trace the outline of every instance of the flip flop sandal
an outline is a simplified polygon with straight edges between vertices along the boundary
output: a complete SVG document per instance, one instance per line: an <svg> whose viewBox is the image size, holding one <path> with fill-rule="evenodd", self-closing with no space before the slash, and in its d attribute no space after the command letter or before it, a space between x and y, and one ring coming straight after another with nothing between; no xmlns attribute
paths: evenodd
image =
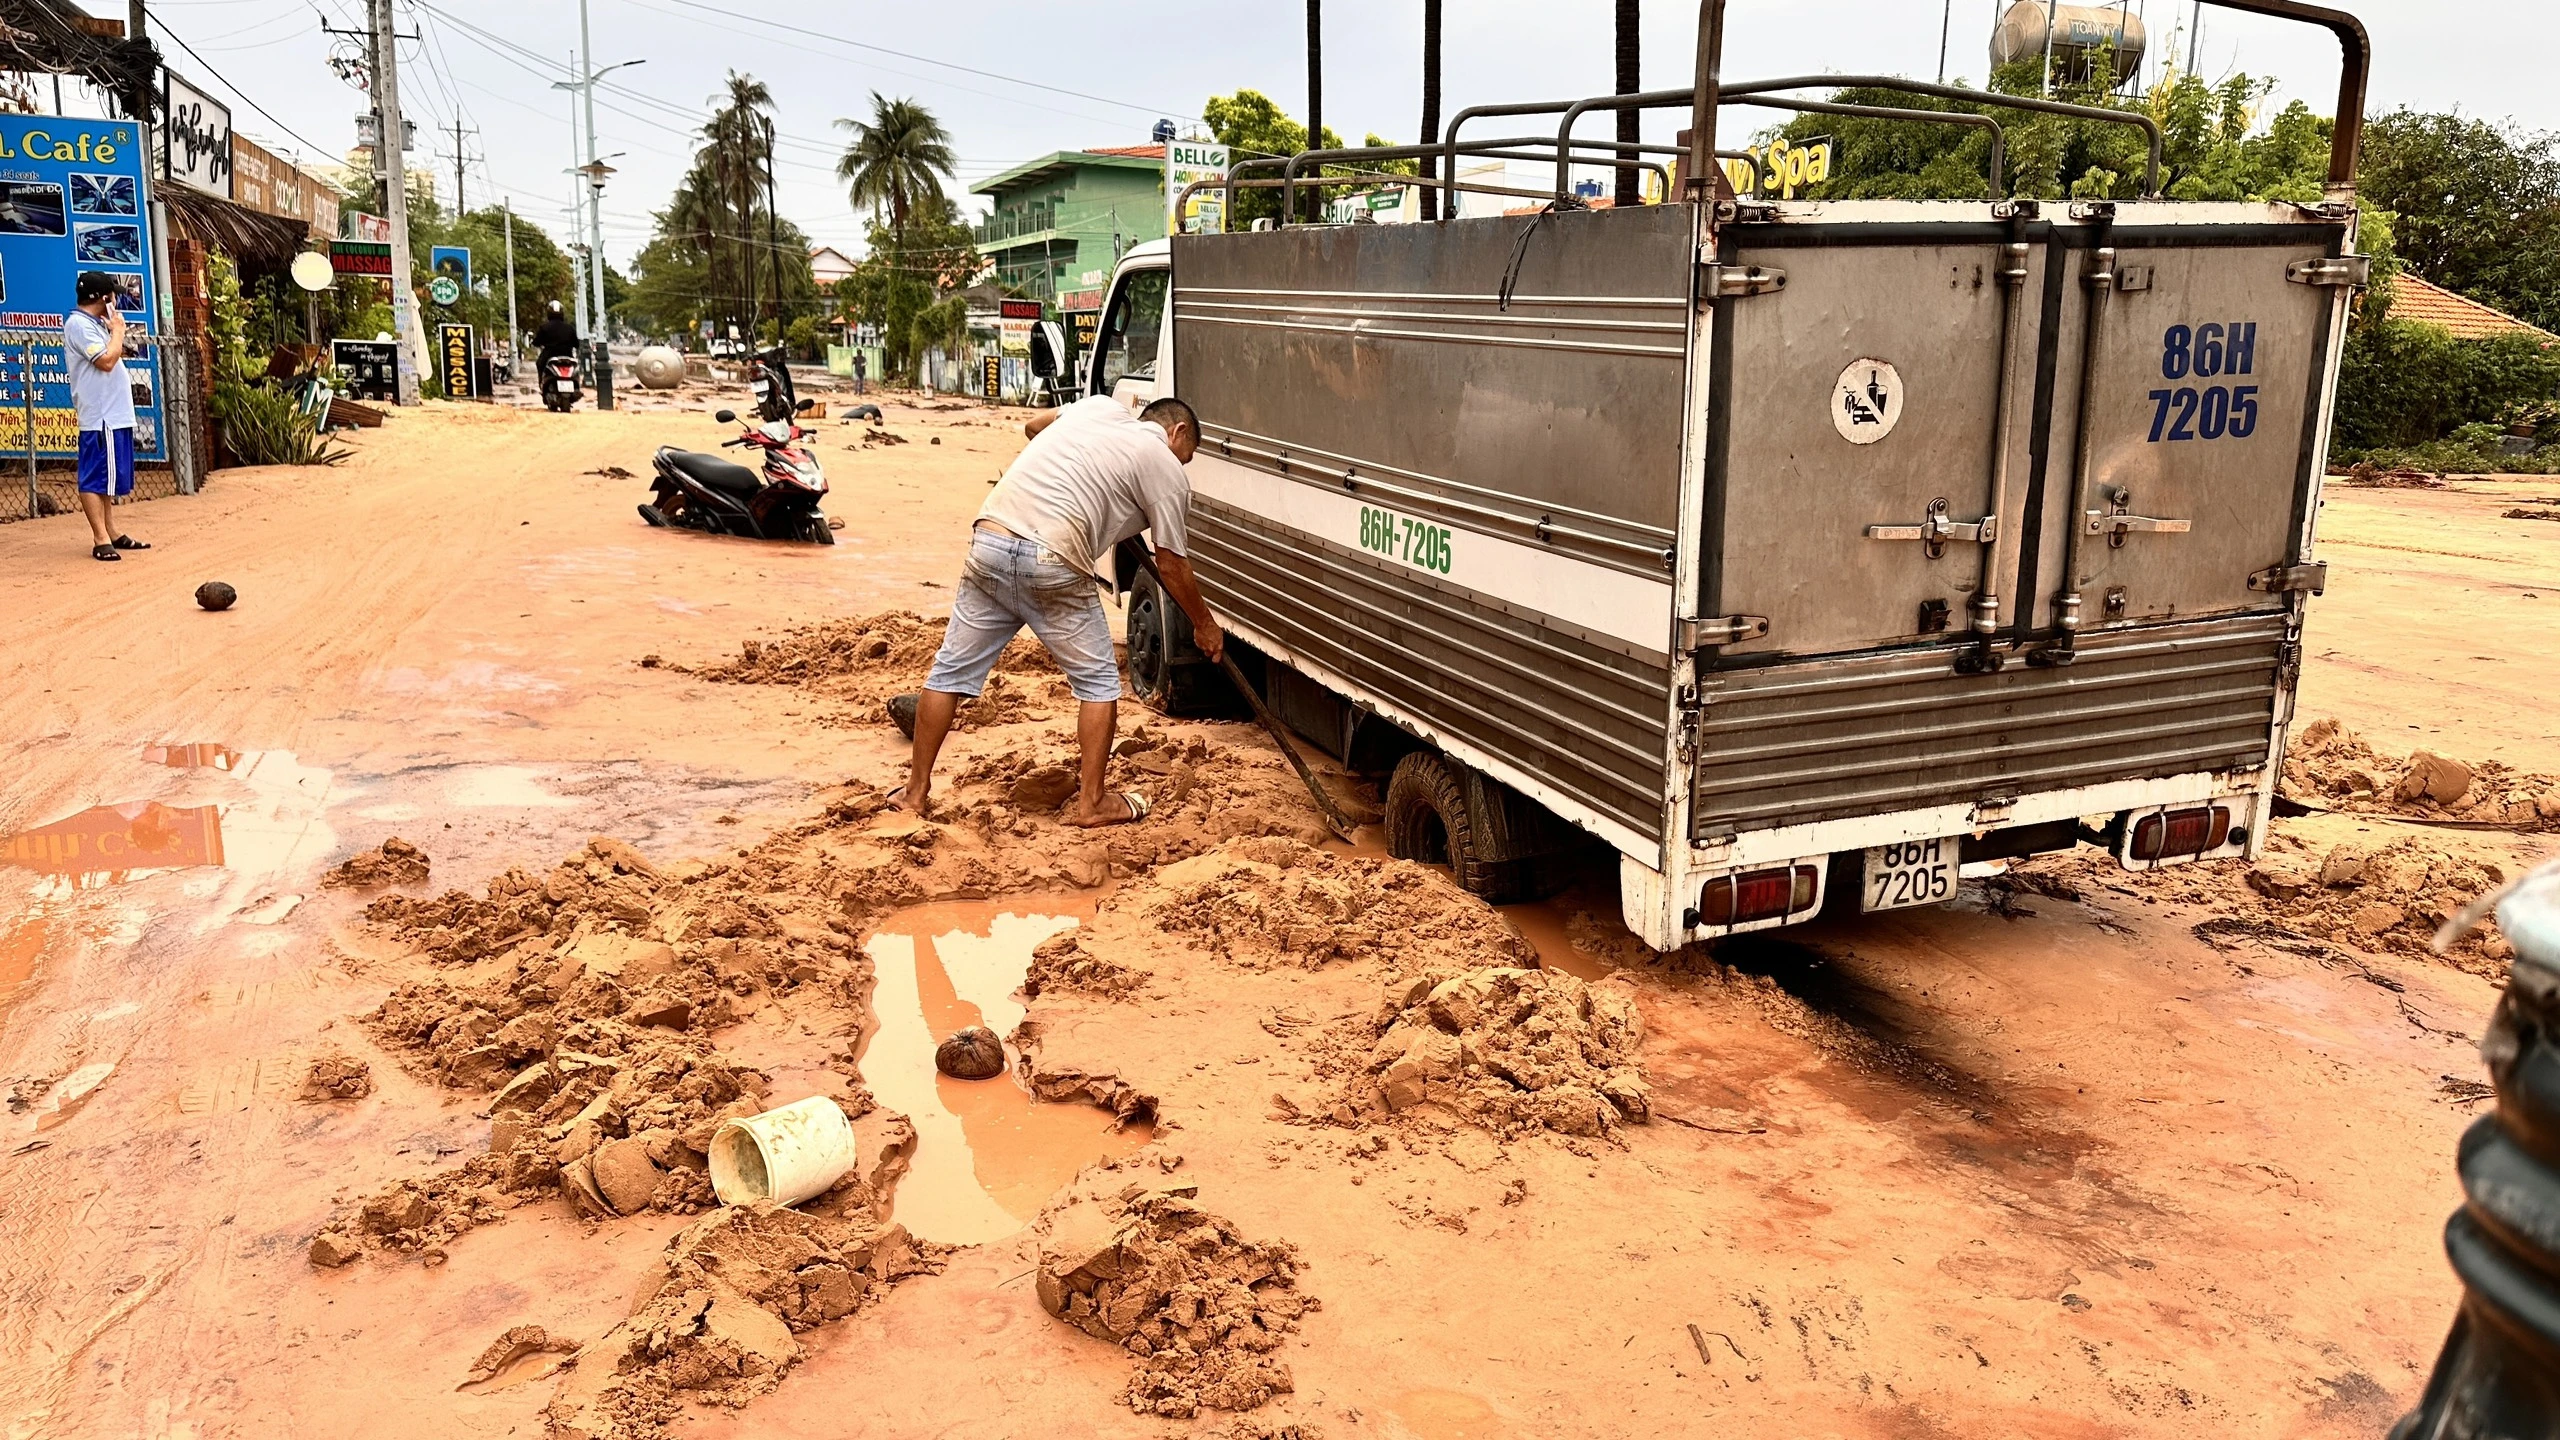
<svg viewBox="0 0 2560 1440"><path fill-rule="evenodd" d="M901 784L887 792L884 798L887 802L899 809L916 816L920 819L930 819L922 808L908 806L905 799L907 787Z"/></svg>
<svg viewBox="0 0 2560 1440"><path fill-rule="evenodd" d="M120 534L112 540L112 547L121 551L138 551L153 548L146 542L136 541L129 536Z"/></svg>
<svg viewBox="0 0 2560 1440"><path fill-rule="evenodd" d="M1131 812L1129 820L1121 823L1137 823L1143 821L1151 814L1152 804L1144 795L1134 791L1120 792L1120 797L1128 806Z"/></svg>
<svg viewBox="0 0 2560 1440"><path fill-rule="evenodd" d="M92 555L93 559L100 561L120 561L122 556L113 544L101 544L93 546Z"/></svg>

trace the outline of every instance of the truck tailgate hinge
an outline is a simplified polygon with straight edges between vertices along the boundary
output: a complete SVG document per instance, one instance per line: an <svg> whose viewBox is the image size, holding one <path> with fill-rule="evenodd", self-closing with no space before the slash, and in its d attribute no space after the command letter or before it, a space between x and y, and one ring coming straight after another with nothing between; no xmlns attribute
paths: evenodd
<svg viewBox="0 0 2560 1440"><path fill-rule="evenodd" d="M2247 586L2252 592L2279 594L2306 592L2315 596L2324 594L2327 567L2324 561L2293 565L2274 565L2252 573L2247 580Z"/></svg>
<svg viewBox="0 0 2560 1440"><path fill-rule="evenodd" d="M1786 271L1767 267L1708 263L1700 266L1700 298L1706 300L1749 297L1781 291L1787 283Z"/></svg>
<svg viewBox="0 0 2560 1440"><path fill-rule="evenodd" d="M1700 617L1682 618L1677 621L1677 649L1683 652L1693 652L1703 648L1733 644L1764 637L1770 633L1770 621L1765 617L1742 615L1719 617Z"/></svg>
<svg viewBox="0 0 2560 1440"><path fill-rule="evenodd" d="M2298 260L2288 263L2285 278L2295 283L2317 286L2349 286L2361 288L2368 285L2372 261L2369 255L2347 255L2341 257Z"/></svg>

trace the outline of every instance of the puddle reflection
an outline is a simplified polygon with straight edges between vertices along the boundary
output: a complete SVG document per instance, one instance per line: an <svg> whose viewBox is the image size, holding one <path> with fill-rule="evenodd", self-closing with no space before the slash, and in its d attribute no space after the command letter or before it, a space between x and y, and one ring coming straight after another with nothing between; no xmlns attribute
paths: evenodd
<svg viewBox="0 0 2560 1440"><path fill-rule="evenodd" d="M1008 1035L1024 1013L1016 995L1038 944L1081 923L1074 914L1040 913L1043 908L1091 910L1089 898L934 905L902 913L875 931L866 948L877 972L872 1006L878 1023L860 1061L863 1080L882 1104L910 1116L920 1136L911 1168L897 1188L894 1218L922 1238L947 1243L977 1243L1012 1234L1087 1164L1132 1153L1153 1138L1150 1125L1115 1130L1112 1117L1088 1105L1038 1103L1011 1073L990 1080L963 1081L940 1075L932 1060L938 1040L973 1023Z"/></svg>

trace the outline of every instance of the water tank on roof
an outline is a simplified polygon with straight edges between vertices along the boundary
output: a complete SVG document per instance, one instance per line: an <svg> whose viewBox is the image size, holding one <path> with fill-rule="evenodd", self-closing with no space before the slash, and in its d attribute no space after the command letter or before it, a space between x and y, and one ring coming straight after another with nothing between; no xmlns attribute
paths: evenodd
<svg viewBox="0 0 2560 1440"><path fill-rule="evenodd" d="M2058 5L2050 7L2053 72L2055 83L2086 83L2105 53L2112 61L2112 89L2139 74L2147 45L2147 33L2141 18L2124 5ZM1991 38L1990 57L1994 69L2022 62L2041 62L2046 49L2049 6L2042 0L2018 0L2001 19Z"/></svg>

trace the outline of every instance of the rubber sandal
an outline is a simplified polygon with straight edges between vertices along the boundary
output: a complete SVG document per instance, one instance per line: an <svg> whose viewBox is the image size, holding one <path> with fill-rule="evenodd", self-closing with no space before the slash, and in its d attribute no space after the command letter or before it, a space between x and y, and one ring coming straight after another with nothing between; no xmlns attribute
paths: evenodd
<svg viewBox="0 0 2560 1440"><path fill-rule="evenodd" d="M146 542L136 541L129 536L118 534L111 543L114 548L121 551L138 551L153 548Z"/></svg>
<svg viewBox="0 0 2560 1440"><path fill-rule="evenodd" d="M920 820L930 818L922 808L909 806L905 799L907 787L901 784L887 792L883 799L891 806L905 813L916 815Z"/></svg>
<svg viewBox="0 0 2560 1440"><path fill-rule="evenodd" d="M100 561L120 561L123 557L112 544L93 545L92 554L93 559Z"/></svg>
<svg viewBox="0 0 2560 1440"><path fill-rule="evenodd" d="M1131 812L1126 820L1107 820L1088 825L1081 825L1077 828L1108 828L1112 826L1142 822L1151 814L1152 804L1144 795L1134 791L1116 792Z"/></svg>

